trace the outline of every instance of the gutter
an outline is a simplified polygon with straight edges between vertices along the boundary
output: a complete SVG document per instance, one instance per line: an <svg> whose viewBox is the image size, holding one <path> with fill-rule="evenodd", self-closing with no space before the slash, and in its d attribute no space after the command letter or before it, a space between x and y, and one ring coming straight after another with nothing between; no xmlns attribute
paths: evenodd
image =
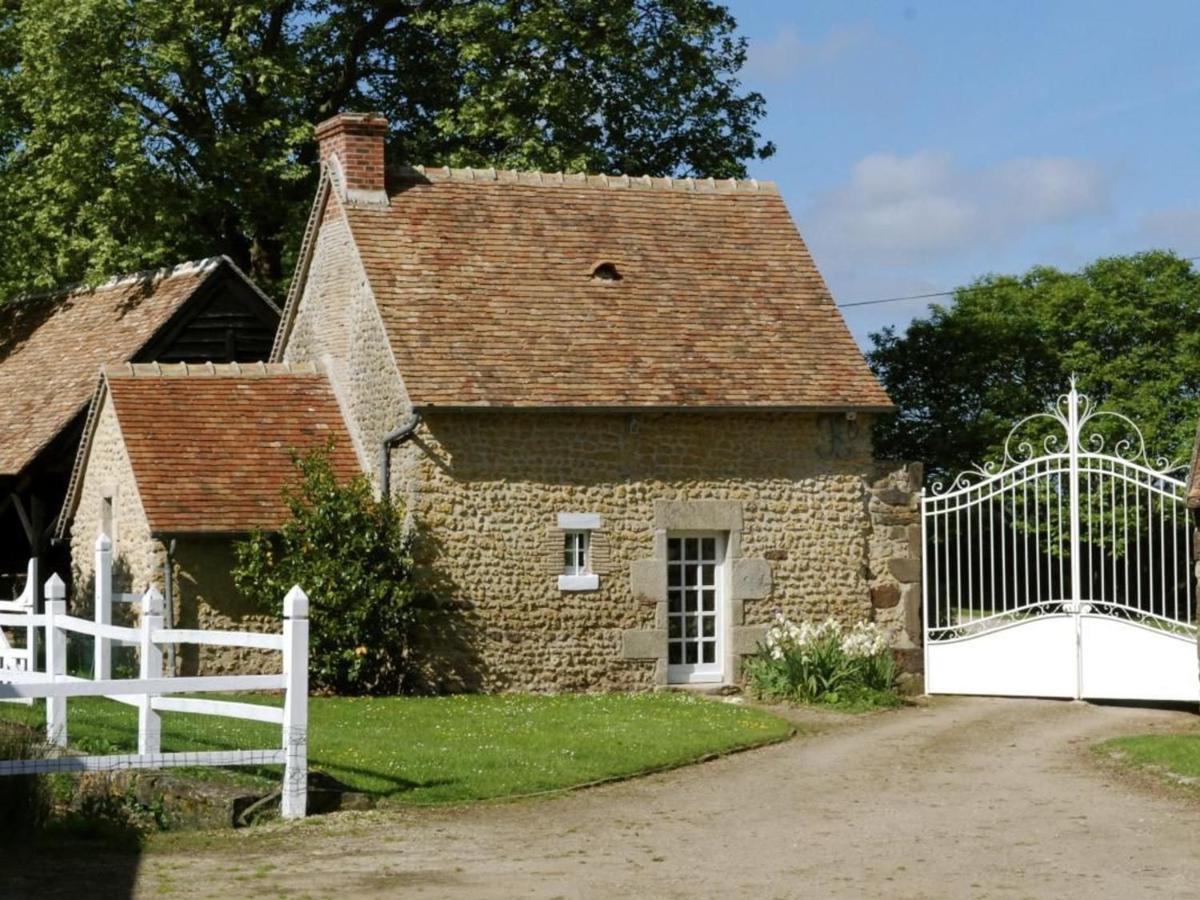
<svg viewBox="0 0 1200 900"><path fill-rule="evenodd" d="M381 497L385 499L390 496L390 448L401 445L411 438L422 420L419 412L415 411L407 421L382 439L380 447L380 475Z"/></svg>

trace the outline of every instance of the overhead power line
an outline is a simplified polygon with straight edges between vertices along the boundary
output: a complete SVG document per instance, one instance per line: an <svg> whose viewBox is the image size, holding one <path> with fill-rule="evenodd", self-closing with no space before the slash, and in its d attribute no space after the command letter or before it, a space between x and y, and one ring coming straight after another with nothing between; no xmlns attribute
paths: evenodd
<svg viewBox="0 0 1200 900"><path fill-rule="evenodd" d="M968 293L979 290L990 289L995 286L991 284L966 286L957 289L918 294L859 301L837 304L837 308L849 308L906 301L928 299L953 296L962 293ZM1183 257L1184 261L1193 261L1200 260L1200 256Z"/></svg>

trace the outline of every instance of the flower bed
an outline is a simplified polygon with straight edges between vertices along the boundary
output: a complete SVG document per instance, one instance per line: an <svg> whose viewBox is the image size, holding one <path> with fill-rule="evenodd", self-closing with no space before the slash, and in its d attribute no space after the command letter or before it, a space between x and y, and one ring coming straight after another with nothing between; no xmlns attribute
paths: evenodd
<svg viewBox="0 0 1200 900"><path fill-rule="evenodd" d="M778 612L758 653L745 662L744 670L750 690L766 699L819 703L853 709L866 709L899 704L894 689L896 671L887 632L874 623L860 622L848 627L831 618L819 623L794 623Z"/></svg>

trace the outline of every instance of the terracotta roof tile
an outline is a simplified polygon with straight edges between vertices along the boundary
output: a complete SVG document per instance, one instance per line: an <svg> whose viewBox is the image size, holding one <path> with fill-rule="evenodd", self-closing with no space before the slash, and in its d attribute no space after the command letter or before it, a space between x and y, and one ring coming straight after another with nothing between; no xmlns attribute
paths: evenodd
<svg viewBox="0 0 1200 900"><path fill-rule="evenodd" d="M151 364L108 369L107 384L151 529L158 534L225 533L277 528L288 516L281 490L296 477L290 454L334 442L333 463L337 476L348 479L361 471L328 380L311 367L253 366L161 366Z"/></svg>
<svg viewBox="0 0 1200 900"><path fill-rule="evenodd" d="M18 474L86 405L94 391L98 372L103 364L132 358L202 284L219 260L213 259L117 280L97 287L17 299L0 305L0 475Z"/></svg>
<svg viewBox="0 0 1200 900"><path fill-rule="evenodd" d="M890 407L890 401L864 361L774 186L754 182L559 175L471 170L415 170L393 179L388 208L347 205L346 213L402 374L416 405L613 406ZM620 280L595 279L592 271L603 261L616 267Z"/></svg>

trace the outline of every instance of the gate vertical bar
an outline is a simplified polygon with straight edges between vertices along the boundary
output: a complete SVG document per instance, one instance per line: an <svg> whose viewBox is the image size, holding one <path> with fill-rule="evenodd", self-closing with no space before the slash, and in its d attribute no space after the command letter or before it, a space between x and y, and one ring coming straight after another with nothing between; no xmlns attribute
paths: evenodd
<svg viewBox="0 0 1200 900"><path fill-rule="evenodd" d="M930 631L934 620L930 613L931 599L929 581L930 566L927 557L933 556L933 564L937 565L936 548L936 537L931 551L927 530L928 513L924 486L920 492L919 507L921 511L920 521L921 533L922 563L921 568L923 624L922 633L923 677L928 680L929 672L929 655Z"/></svg>
<svg viewBox="0 0 1200 900"><path fill-rule="evenodd" d="M1082 599L1080 558L1079 463L1079 398L1074 377L1072 376L1068 398L1069 493L1071 596L1071 609L1074 614L1076 670L1075 699L1081 699L1082 689L1081 606Z"/></svg>

